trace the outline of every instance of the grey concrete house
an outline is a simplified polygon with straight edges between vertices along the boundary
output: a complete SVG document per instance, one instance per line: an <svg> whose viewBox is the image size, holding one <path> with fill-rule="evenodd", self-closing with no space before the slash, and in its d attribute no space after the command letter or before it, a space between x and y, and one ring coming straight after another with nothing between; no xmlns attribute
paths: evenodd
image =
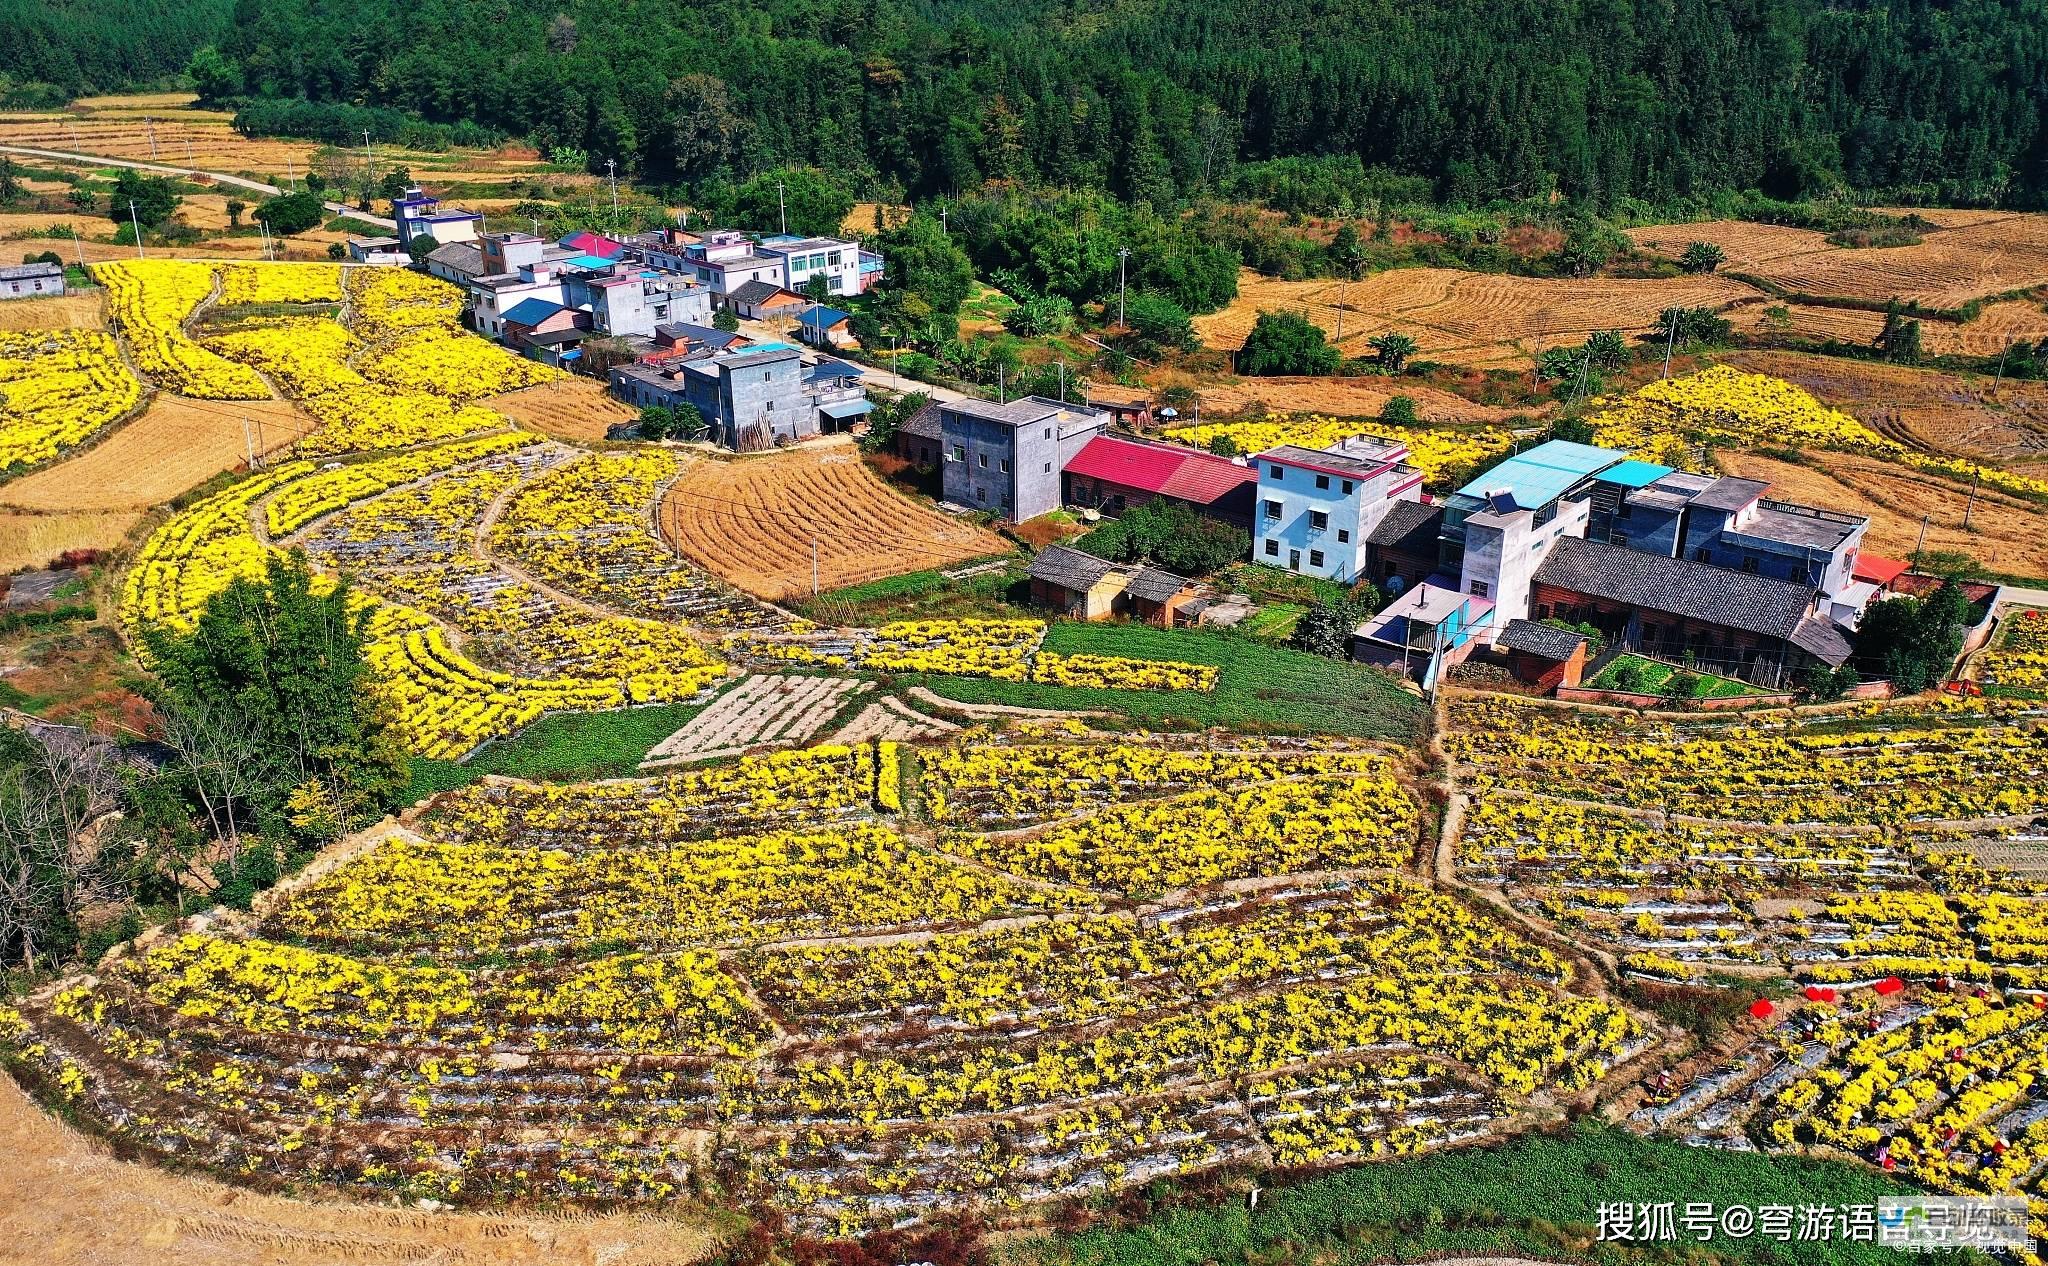
<svg viewBox="0 0 2048 1266"><path fill-rule="evenodd" d="M65 293L65 275L62 265L43 262L0 268L0 299L59 296Z"/></svg>
<svg viewBox="0 0 2048 1266"><path fill-rule="evenodd" d="M1061 507L1062 471L1088 441L1103 433L1109 421L1109 413L1087 406L1031 396L1001 404L973 399L940 404L944 500L969 508L994 511L1006 521L1023 522Z"/></svg>

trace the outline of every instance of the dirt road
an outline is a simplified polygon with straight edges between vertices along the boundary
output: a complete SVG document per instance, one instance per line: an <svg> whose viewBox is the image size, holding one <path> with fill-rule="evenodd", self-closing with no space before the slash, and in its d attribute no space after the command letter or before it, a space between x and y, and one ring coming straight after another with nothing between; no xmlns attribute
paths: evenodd
<svg viewBox="0 0 2048 1266"><path fill-rule="evenodd" d="M319 1203L258 1194L121 1160L43 1113L11 1079L0 1073L0 1266L236 1266L352 1266L404 1262L470 1266L651 1266L698 1261L714 1248L713 1236L699 1224L631 1214L585 1217L437 1213L363 1204Z"/></svg>

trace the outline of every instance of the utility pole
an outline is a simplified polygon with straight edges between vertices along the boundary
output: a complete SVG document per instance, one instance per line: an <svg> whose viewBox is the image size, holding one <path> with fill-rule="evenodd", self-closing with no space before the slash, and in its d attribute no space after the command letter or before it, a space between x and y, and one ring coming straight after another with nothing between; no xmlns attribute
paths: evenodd
<svg viewBox="0 0 2048 1266"><path fill-rule="evenodd" d="M240 418L245 444L245 451L248 468L253 471L256 463L255 446L249 419L246 415Z"/></svg>
<svg viewBox="0 0 2048 1266"><path fill-rule="evenodd" d="M786 215L785 187L782 181L777 181L778 201L779 233L787 235Z"/></svg>
<svg viewBox="0 0 2048 1266"><path fill-rule="evenodd" d="M153 119L148 116L144 116L145 127L150 144L152 161L156 161L158 157L158 149L153 126Z"/></svg>
<svg viewBox="0 0 2048 1266"><path fill-rule="evenodd" d="M611 195L612 211L612 228L616 232L618 227L619 213L618 193L615 166L615 160L607 158L606 162Z"/></svg>
<svg viewBox="0 0 2048 1266"><path fill-rule="evenodd" d="M901 391L901 385L900 370L898 364L898 335L891 334L891 358L892 384L896 390Z"/></svg>
<svg viewBox="0 0 2048 1266"><path fill-rule="evenodd" d="M819 592L819 543L815 535L812 540L812 594L814 598Z"/></svg>
<svg viewBox="0 0 2048 1266"><path fill-rule="evenodd" d="M83 269L87 266L82 251L82 243L79 237L75 221L70 224L71 237L73 237L78 266Z"/></svg>
<svg viewBox="0 0 2048 1266"><path fill-rule="evenodd" d="M1119 262L1119 327L1125 326L1126 274L1126 261L1130 252L1128 248L1120 248L1118 252Z"/></svg>
<svg viewBox="0 0 2048 1266"><path fill-rule="evenodd" d="M1966 510L1962 525L1963 531L1969 531L1975 501L1981 479L1981 467L1974 472L1971 490L1966 505Z"/></svg>
<svg viewBox="0 0 2048 1266"><path fill-rule="evenodd" d="M2003 370L2014 336L2008 334L2000 357L1994 382L1994 394L2002 383Z"/></svg>
<svg viewBox="0 0 2048 1266"><path fill-rule="evenodd" d="M371 132L365 128L362 133L365 147L366 162L363 187L365 200L370 197L370 183L374 174L374 156L371 141Z"/></svg>
<svg viewBox="0 0 2048 1266"><path fill-rule="evenodd" d="M1913 564L1917 567L1924 548L1924 543L1930 515L1924 513L1915 549L1913 553Z"/></svg>
<svg viewBox="0 0 2048 1266"><path fill-rule="evenodd" d="M131 198L128 203L131 214L131 226L135 239L138 259L144 258L144 252L142 235L140 231L135 201Z"/></svg>
<svg viewBox="0 0 2048 1266"><path fill-rule="evenodd" d="M1059 400L1065 404L1066 376L1066 368L1065 363L1063 359L1057 361L1059 369Z"/></svg>
<svg viewBox="0 0 2048 1266"><path fill-rule="evenodd" d="M1667 334L1667 349L1663 369L1663 379L1668 380L1670 375L1670 367L1675 341L1675 331L1677 322L1678 310L1675 306L1669 313L1669 328Z"/></svg>
<svg viewBox="0 0 2048 1266"><path fill-rule="evenodd" d="M999 389L999 404L1007 403L1006 394L1006 366L998 365Z"/></svg>

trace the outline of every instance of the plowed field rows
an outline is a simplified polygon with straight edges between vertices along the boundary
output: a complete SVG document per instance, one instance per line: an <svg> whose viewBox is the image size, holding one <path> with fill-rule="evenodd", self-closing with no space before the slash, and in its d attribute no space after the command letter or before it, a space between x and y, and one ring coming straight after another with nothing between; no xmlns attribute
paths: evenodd
<svg viewBox="0 0 2048 1266"><path fill-rule="evenodd" d="M672 487L660 510L663 533L688 557L751 594L775 600L810 592L815 541L819 586L827 589L1009 551L1006 541L981 527L924 508L887 487L847 448L831 448L696 465Z"/></svg>
<svg viewBox="0 0 2048 1266"><path fill-rule="evenodd" d="M601 384L586 377L570 377L556 382L484 399L481 404L545 434L571 440L603 440L611 427L635 419L638 413L609 395Z"/></svg>
<svg viewBox="0 0 2048 1266"><path fill-rule="evenodd" d="M317 145L304 141L246 138L232 130L224 113L215 122L178 118L147 122L139 117L107 118L43 115L0 119L0 144L21 146L231 172L284 173L288 161L302 173Z"/></svg>
<svg viewBox="0 0 2048 1266"><path fill-rule="evenodd" d="M312 430L313 420L283 401L202 402L159 393L142 414L84 452L0 487L0 507L42 511L143 510L166 502L220 472L246 461L244 418L249 422L248 438L263 452L276 452Z"/></svg>
<svg viewBox="0 0 2048 1266"><path fill-rule="evenodd" d="M1796 384L1831 406L1840 408L1894 439L1939 452L1997 461L2020 469L2030 462L2048 461L2048 384L2007 380L1992 393L1992 378L1788 352L1744 352L1728 359L1748 371L1771 375Z"/></svg>

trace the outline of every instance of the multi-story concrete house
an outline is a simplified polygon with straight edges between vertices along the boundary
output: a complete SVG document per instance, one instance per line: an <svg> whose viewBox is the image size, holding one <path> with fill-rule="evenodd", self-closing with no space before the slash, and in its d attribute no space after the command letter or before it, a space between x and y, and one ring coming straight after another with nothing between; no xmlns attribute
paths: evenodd
<svg viewBox="0 0 2048 1266"><path fill-rule="evenodd" d="M862 268L863 253L857 243L830 238L777 235L763 238L758 246L762 255L782 260L784 272L780 285L803 294L811 278L822 277L827 281L829 295L849 296L861 293L873 281L873 274L864 274Z"/></svg>
<svg viewBox="0 0 2048 1266"><path fill-rule="evenodd" d="M425 235L439 246L476 241L480 237L483 218L480 213L458 208L442 208L439 200L416 187L406 189L403 196L392 201L391 208L398 241L402 250L409 247L414 237Z"/></svg>
<svg viewBox="0 0 2048 1266"><path fill-rule="evenodd" d="M643 242L638 248L649 265L692 277L718 300L750 282L765 282L776 287L786 283L784 257L763 251L746 234L733 231L716 231L698 235L676 230L664 235L658 242Z"/></svg>
<svg viewBox="0 0 2048 1266"><path fill-rule="evenodd" d="M1086 406L1033 396L1003 403L974 400L941 403L939 409L943 459L942 488L945 500L968 508L992 511L1007 521L1022 522L1061 507L1062 472L1085 445L1105 430L1109 415Z"/></svg>
<svg viewBox="0 0 2048 1266"><path fill-rule="evenodd" d="M1364 577L1367 537L1397 503L1419 501L1423 479L1421 472L1405 463L1408 447L1395 441L1360 435L1320 450L1288 445L1265 451L1255 458L1258 480L1253 525L1253 561L1347 583Z"/></svg>
<svg viewBox="0 0 2048 1266"><path fill-rule="evenodd" d="M801 365L801 350L787 343L771 342L739 348L724 354L702 355L615 367L609 374L610 389L617 398L636 407L691 405L707 420L714 442L743 451L753 451L849 428L869 409L859 372L838 362L807 368Z"/></svg>

